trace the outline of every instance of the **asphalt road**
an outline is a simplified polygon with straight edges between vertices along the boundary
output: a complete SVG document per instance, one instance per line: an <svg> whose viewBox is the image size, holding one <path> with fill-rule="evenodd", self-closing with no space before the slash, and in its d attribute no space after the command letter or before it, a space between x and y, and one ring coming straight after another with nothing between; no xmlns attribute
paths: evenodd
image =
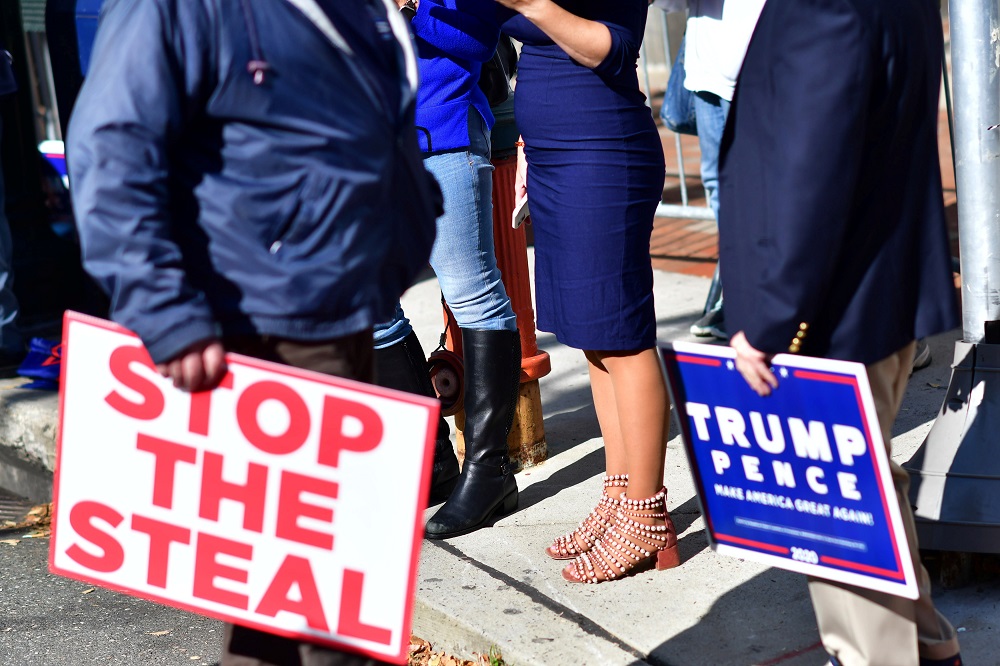
<svg viewBox="0 0 1000 666"><path fill-rule="evenodd" d="M86 664L109 666L217 665L221 650L222 626L220 622L50 574L48 570L49 538L23 538L30 532L0 530L0 666L76 666Z"/></svg>

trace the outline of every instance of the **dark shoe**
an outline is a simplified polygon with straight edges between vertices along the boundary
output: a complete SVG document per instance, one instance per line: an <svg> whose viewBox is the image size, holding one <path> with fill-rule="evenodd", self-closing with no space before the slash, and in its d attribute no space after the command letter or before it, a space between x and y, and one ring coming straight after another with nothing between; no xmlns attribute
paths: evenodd
<svg viewBox="0 0 1000 666"><path fill-rule="evenodd" d="M931 364L932 360L931 352L928 343L923 339L917 341L916 346L915 353L912 365L912 371L916 371L927 367Z"/></svg>
<svg viewBox="0 0 1000 666"><path fill-rule="evenodd" d="M956 654L955 656L944 659L937 660L921 657L919 662L919 666L964 666L960 654Z"/></svg>
<svg viewBox="0 0 1000 666"><path fill-rule="evenodd" d="M451 538L467 534L489 525L495 520L516 510L518 503L518 491L514 474L515 469L510 461L498 465L484 464L466 460L457 484L449 499L428 522L425 529L426 538L434 540Z"/></svg>
<svg viewBox="0 0 1000 666"><path fill-rule="evenodd" d="M462 329L465 371L465 462L457 485L450 498L427 523L425 533L428 539L444 539L472 532L515 510L518 502L518 492L514 474L515 468L508 455L507 438L512 424L520 382L520 335L515 331L489 331Z"/></svg>
<svg viewBox="0 0 1000 666"><path fill-rule="evenodd" d="M376 349L374 355L376 370L376 383L381 386L427 397L435 397L429 374L425 355L416 334L412 332L402 341L384 349ZM430 496L430 504L436 504L448 499L458 480L460 470L455 452L450 440L450 429L444 418L439 416L432 473Z"/></svg>
<svg viewBox="0 0 1000 666"><path fill-rule="evenodd" d="M955 656L941 660L937 660L921 657L919 660L919 666L964 666L960 654L956 654ZM842 666L841 662L834 657L830 657L830 666Z"/></svg>
<svg viewBox="0 0 1000 666"><path fill-rule="evenodd" d="M729 335L725 328L724 313L724 309L719 309L708 312L690 326L690 332L694 335L700 337L705 337L712 336L722 340L729 340Z"/></svg>

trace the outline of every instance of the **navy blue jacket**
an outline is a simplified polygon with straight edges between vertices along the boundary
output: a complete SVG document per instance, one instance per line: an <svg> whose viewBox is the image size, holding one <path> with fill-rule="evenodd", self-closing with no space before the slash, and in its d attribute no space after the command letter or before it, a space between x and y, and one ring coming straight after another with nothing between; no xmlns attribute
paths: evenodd
<svg viewBox="0 0 1000 666"><path fill-rule="evenodd" d="M300 340L319 340L354 334L390 317L397 299L426 263L433 240L437 187L423 168L412 117L417 65L410 44L397 41L387 19L407 41L405 21L378 0L338 0L338 15L354 14L351 22L329 17L339 40L325 34L288 0L109 0L103 9L90 69L71 120L67 153L85 266L112 296L112 318L139 334L156 362L170 359L195 342L223 334L271 335ZM253 61L266 61L263 84L257 86L247 66ZM383 29L353 30L362 21L372 21L374 11ZM374 74L388 62L394 74L389 78ZM327 15L311 0L304 0L323 16Z"/></svg>
<svg viewBox="0 0 1000 666"><path fill-rule="evenodd" d="M885 358L912 341L959 325L943 208L937 139L942 39L938 0L768 0L747 51L723 139L720 174L720 261L728 330L743 330L752 346L769 353L789 351L802 323L806 325L800 349L803 354L871 363Z"/></svg>
<svg viewBox="0 0 1000 666"><path fill-rule="evenodd" d="M421 82L418 92L417 116L418 136L422 150L432 152L464 148L470 145L468 129L468 111L470 106L482 115L488 128L492 128L494 119L485 95L478 85L482 65L491 59L496 49L499 36L498 5L494 0L421 0L412 25L418 49Z"/></svg>

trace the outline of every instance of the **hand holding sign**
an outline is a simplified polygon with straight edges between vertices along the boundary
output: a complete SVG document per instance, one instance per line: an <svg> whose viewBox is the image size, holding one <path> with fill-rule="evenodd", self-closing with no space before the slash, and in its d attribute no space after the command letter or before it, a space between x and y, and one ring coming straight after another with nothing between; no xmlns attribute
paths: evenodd
<svg viewBox="0 0 1000 666"><path fill-rule="evenodd" d="M215 388L226 374L227 368L224 348L218 340L213 339L196 343L168 362L156 365L157 369L162 376L170 378L176 388L190 392L206 391Z"/></svg>
<svg viewBox="0 0 1000 666"><path fill-rule="evenodd" d="M778 384L777 380L769 366L771 360L770 356L754 348L747 339L743 331L739 331L731 337L730 345L736 353L736 367L753 390L760 396L770 395L771 391L777 388Z"/></svg>
<svg viewBox="0 0 1000 666"><path fill-rule="evenodd" d="M760 352L735 335L733 348L681 343L662 348L670 391L681 428L713 547L719 552L757 560L791 570L911 598L917 597L915 578L907 545L864 365L782 354L772 358L777 378ZM780 377L782 391L771 392Z"/></svg>
<svg viewBox="0 0 1000 666"><path fill-rule="evenodd" d="M177 390L162 378L137 338L109 323L69 313L66 320L54 525L49 567L58 573L247 626L405 663L423 511L426 505L438 402L232 354L216 390L190 393ZM372 547L372 524L394 537L394 548ZM179 367L182 383L198 377ZM391 493L374 493L372 488L393 488Z"/></svg>

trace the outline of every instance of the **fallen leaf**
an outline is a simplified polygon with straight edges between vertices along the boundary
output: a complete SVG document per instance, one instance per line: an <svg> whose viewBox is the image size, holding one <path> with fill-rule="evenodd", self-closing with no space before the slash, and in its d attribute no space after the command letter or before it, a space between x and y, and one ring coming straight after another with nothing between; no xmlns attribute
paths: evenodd
<svg viewBox="0 0 1000 666"><path fill-rule="evenodd" d="M29 511L26 517L26 522L38 523L51 517L52 503L47 503L34 506Z"/></svg>
<svg viewBox="0 0 1000 666"><path fill-rule="evenodd" d="M19 540L17 539L6 539L4 540L0 540L0 543L6 544L8 545L15 546L19 544Z"/></svg>
<svg viewBox="0 0 1000 666"><path fill-rule="evenodd" d="M9 521L3 521L3 528L7 529L30 528L34 530L33 534L28 535L32 537L49 536L51 527L52 504L48 503L35 506L31 508L20 523Z"/></svg>
<svg viewBox="0 0 1000 666"><path fill-rule="evenodd" d="M150 632L149 635L156 636L160 636L167 635L171 633L171 630L161 630L163 631Z"/></svg>
<svg viewBox="0 0 1000 666"><path fill-rule="evenodd" d="M927 382L927 386L938 389L943 387L941 384L931 383L932 382Z"/></svg>
<svg viewBox="0 0 1000 666"><path fill-rule="evenodd" d="M80 594L89 594L95 591L97 589L95 588L89 588L85 590Z"/></svg>
<svg viewBox="0 0 1000 666"><path fill-rule="evenodd" d="M411 634L408 656L408 666L478 666L484 662L467 660L440 652L434 652L431 644L427 641Z"/></svg>

